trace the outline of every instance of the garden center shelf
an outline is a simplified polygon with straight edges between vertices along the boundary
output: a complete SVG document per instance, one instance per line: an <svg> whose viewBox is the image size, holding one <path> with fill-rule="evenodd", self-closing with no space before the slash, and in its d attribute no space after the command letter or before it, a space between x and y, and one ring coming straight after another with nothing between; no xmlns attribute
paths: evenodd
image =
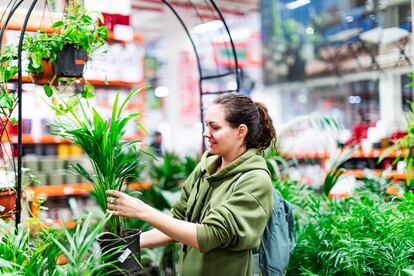
<svg viewBox="0 0 414 276"><path fill-rule="evenodd" d="M113 32L109 32L108 35L108 41L111 42L119 42L123 43L126 42L130 42L117 39ZM22 27L21 24L8 24L6 30L20 31ZM144 41L142 36L139 34L134 34L133 37L132 41L136 42L142 45ZM26 28L27 33L28 32L36 32L40 29L39 26L31 25L29 24ZM41 29L46 31L48 33L53 33L55 30L49 27L42 27ZM1 28L1 23L0 26Z"/></svg>
<svg viewBox="0 0 414 276"><path fill-rule="evenodd" d="M406 173L390 172L388 173L384 173L384 177L393 179L395 181L404 181L407 179L407 175ZM362 178L366 176L366 174L364 170L353 170L347 169L344 174L347 175L352 175L356 177L357 178ZM381 170L369 170L372 172L377 176L379 176L384 172Z"/></svg>
<svg viewBox="0 0 414 276"><path fill-rule="evenodd" d="M23 135L22 138L22 144L28 145L41 144L67 144L72 143L66 139L62 138L58 136L50 135L35 136L31 135ZM142 135L127 135L123 137L126 140L134 140L143 139ZM18 137L14 135L12 135L10 140L12 144L17 144L18 142Z"/></svg>
<svg viewBox="0 0 414 276"><path fill-rule="evenodd" d="M143 81L137 82L130 82L118 80L104 81L106 80L87 80L88 83L95 86L99 86L118 87L127 87L125 88L134 87L140 87L144 86L144 82ZM30 76L23 76L22 79L23 83L32 83L32 80ZM13 77L13 81L17 81L17 75Z"/></svg>
<svg viewBox="0 0 414 276"><path fill-rule="evenodd" d="M74 196L88 196L90 191L93 190L92 184L71 184L57 185L35 186L24 189L29 192L33 192L36 197L41 196L51 197ZM148 189L150 185L148 182L138 182L136 183L132 183L128 184L128 190L135 190Z"/></svg>
<svg viewBox="0 0 414 276"><path fill-rule="evenodd" d="M304 152L306 153L302 153L286 154L288 158L305 159L326 159L330 157L330 154L327 152ZM352 158L378 158L384 153L385 149L373 149L366 151L360 149L356 151L352 154ZM408 150L398 150L391 152L384 158L396 158L400 155L403 157L407 154Z"/></svg>

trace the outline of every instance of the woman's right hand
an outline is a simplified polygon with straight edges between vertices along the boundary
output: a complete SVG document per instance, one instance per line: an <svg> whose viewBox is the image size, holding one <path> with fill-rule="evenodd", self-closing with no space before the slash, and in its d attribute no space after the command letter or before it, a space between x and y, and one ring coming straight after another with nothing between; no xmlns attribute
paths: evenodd
<svg viewBox="0 0 414 276"><path fill-rule="evenodd" d="M115 215L124 217L133 218L144 220L146 211L149 206L140 200L122 192L114 190L109 190L105 193L111 196L107 198L108 205L107 203L108 211Z"/></svg>

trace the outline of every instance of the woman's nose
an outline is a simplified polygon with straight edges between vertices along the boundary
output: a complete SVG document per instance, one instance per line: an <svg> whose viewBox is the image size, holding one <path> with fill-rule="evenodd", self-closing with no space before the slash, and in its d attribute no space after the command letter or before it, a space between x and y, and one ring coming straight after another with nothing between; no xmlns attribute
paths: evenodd
<svg viewBox="0 0 414 276"><path fill-rule="evenodd" d="M203 136L206 137L210 137L211 135L208 128L206 128L203 133Z"/></svg>

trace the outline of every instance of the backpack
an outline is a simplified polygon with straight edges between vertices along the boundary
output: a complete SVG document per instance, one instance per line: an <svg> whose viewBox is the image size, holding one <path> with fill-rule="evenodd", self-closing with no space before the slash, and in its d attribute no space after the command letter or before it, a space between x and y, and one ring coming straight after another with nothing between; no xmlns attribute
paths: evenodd
<svg viewBox="0 0 414 276"><path fill-rule="evenodd" d="M274 203L272 210L272 213L267 223L258 249L253 250L253 269L254 275L271 276L285 275L288 267L290 257L295 245L294 228L293 209L291 205L284 199L278 190L273 187L272 192ZM246 173L240 177L236 182L236 186L248 173Z"/></svg>

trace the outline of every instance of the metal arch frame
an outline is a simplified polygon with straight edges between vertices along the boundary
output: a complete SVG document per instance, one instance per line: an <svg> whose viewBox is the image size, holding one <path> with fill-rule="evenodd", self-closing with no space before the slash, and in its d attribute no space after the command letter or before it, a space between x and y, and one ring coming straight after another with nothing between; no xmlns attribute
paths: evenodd
<svg viewBox="0 0 414 276"><path fill-rule="evenodd" d="M29 19L38 0L32 0L29 8L25 16L20 35L18 46L18 79L17 83L18 87L17 92L18 122L18 149L17 172L16 202L15 222L16 232L21 220L21 200L22 186L21 188L22 180L22 82L22 51L23 41ZM19 2L14 3L18 3L12 6L10 11L4 24L2 25L0 35L0 49L4 34L10 20L17 9L24 0L19 0Z"/></svg>
<svg viewBox="0 0 414 276"><path fill-rule="evenodd" d="M211 75L207 76L203 76L201 65L200 58L197 48L191 35L186 25L181 17L177 11L171 3L167 0L161 0L173 13L183 28L189 39L193 49L196 57L197 65L199 76L199 91L200 113L200 119L202 126L202 134L205 130L204 117L204 109L202 97L203 97L203 90L202 86L203 80L219 78L233 74L235 74L236 78L236 89L234 90L211 92L207 93L210 95L215 94L219 94L231 92L239 92L240 86L240 72L237 57L235 46L227 24L220 10L214 1L215 0L208 0L212 5L217 13L224 26L229 38L230 43L233 54L234 62L235 65L234 72L230 72L223 74ZM203 153L205 150L205 144L206 143L202 142L202 147Z"/></svg>
<svg viewBox="0 0 414 276"><path fill-rule="evenodd" d="M21 221L21 200L22 168L22 88L22 51L23 41L29 19L38 0L32 0L31 4L25 16L20 35L18 47L18 78L17 82L18 88L17 94L18 106L18 149L17 172L16 207L16 213L15 222L16 230ZM204 118L204 115L202 98L203 94L202 84L203 80L223 77L234 73L236 76L236 90L221 91L213 92L208 94L220 94L230 92L238 92L240 87L240 75L236 52L233 40L230 33L228 26L223 16L215 2L213 0L209 0L223 23L229 37L231 48L233 52L234 62L235 65L234 72L230 72L226 74L213 75L209 76L203 76L199 55L193 39L187 27L177 11L167 0L162 0L163 3L173 12L185 31L192 45L196 57L199 74L199 89L200 111L200 118L202 125L202 130L204 133L205 127L203 122ZM15 12L24 0L16 0L11 9L4 24L2 25L0 33L0 49L1 47L4 34L10 20ZM202 143L203 152L206 144Z"/></svg>

